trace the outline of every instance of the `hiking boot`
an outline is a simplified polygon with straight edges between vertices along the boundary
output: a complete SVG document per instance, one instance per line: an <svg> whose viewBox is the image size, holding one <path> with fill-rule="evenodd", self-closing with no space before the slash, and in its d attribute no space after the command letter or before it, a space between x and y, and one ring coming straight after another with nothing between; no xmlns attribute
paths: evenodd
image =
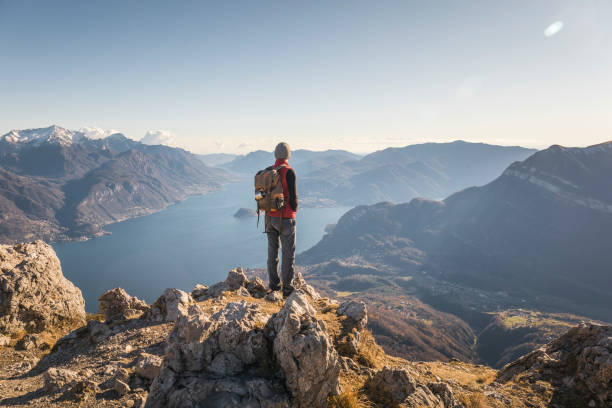
<svg viewBox="0 0 612 408"><path fill-rule="evenodd" d="M268 290L269 292L273 292L278 291L282 288L279 286L270 286Z"/></svg>
<svg viewBox="0 0 612 408"><path fill-rule="evenodd" d="M289 297L293 292L293 290L289 291L284 291L283 289L283 298L285 299Z"/></svg>

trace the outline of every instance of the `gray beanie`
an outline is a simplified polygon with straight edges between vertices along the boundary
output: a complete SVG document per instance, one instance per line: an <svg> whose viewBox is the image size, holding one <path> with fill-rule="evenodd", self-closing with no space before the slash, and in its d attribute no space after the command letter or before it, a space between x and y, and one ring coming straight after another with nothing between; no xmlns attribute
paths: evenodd
<svg viewBox="0 0 612 408"><path fill-rule="evenodd" d="M276 147L274 153L276 159L285 159L285 160L289 159L290 155L290 148L288 144L284 142L280 142Z"/></svg>

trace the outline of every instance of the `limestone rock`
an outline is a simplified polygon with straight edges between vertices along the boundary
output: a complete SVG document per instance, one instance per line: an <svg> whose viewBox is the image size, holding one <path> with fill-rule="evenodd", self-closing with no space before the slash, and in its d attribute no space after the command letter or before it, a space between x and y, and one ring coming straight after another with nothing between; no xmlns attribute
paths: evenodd
<svg viewBox="0 0 612 408"><path fill-rule="evenodd" d="M185 316L188 314L188 310L193 301L193 300L189 294L178 289L170 288L165 290L159 298L154 302L149 311L147 311L143 317L153 321L177 321L181 316Z"/></svg>
<svg viewBox="0 0 612 408"><path fill-rule="evenodd" d="M273 291L271 292L265 296L265 300L276 303L282 302L281 301L284 299L279 291Z"/></svg>
<svg viewBox="0 0 612 408"><path fill-rule="evenodd" d="M414 377L407 368L397 368L386 367L376 372L371 378L366 381L365 388L369 397L374 401L385 406L408 407L422 407L441 408L452 407L452 405L446 405L426 386L416 381Z"/></svg>
<svg viewBox="0 0 612 408"><path fill-rule="evenodd" d="M135 371L137 375L144 378L152 380L159 374L161 367L162 362L162 358L158 356L143 352L140 355L136 363Z"/></svg>
<svg viewBox="0 0 612 408"><path fill-rule="evenodd" d="M131 390L128 384L127 384L123 381L119 379L115 379L113 389L121 396L122 396L130 392Z"/></svg>
<svg viewBox="0 0 612 408"><path fill-rule="evenodd" d="M236 292L237 295L244 297L250 297L250 294L248 290L244 287L240 287Z"/></svg>
<svg viewBox="0 0 612 408"><path fill-rule="evenodd" d="M205 298L207 295L208 290L208 286L200 284L196 284L194 288L191 293L191 296L196 300L200 300L200 298Z"/></svg>
<svg viewBox="0 0 612 408"><path fill-rule="evenodd" d="M225 281L228 287L228 290L232 291L237 290L242 287L246 287L249 282L241 267L229 271L228 275Z"/></svg>
<svg viewBox="0 0 612 408"><path fill-rule="evenodd" d="M607 326L581 323L553 341L507 365L501 370L496 381L505 382L514 379L519 375L532 381L545 380L583 400L585 407L591 400L595 401L595 406L607 407L612 405L612 326Z"/></svg>
<svg viewBox="0 0 612 408"><path fill-rule="evenodd" d="M307 284L302 275L298 270L294 276L293 282L293 286L295 290L300 290L308 295L312 300L316 300L320 298L320 295L316 291L311 285Z"/></svg>
<svg viewBox="0 0 612 408"><path fill-rule="evenodd" d="M55 393L67 388L75 384L80 379L79 375L75 372L71 370L59 368L49 368L43 375L43 379L44 383L43 388L46 392Z"/></svg>
<svg viewBox="0 0 612 408"><path fill-rule="evenodd" d="M341 316L345 316L352 321L355 326L361 328L365 328L367 324L367 309L366 304L362 301L348 300L341 303L337 310L337 314Z"/></svg>
<svg viewBox="0 0 612 408"><path fill-rule="evenodd" d="M52 247L41 241L11 245L0 245L0 333L11 337L26 333L36 333L49 332L55 337L59 337L74 328L84 325L86 321L84 302L81 291L63 276L59 261Z"/></svg>
<svg viewBox="0 0 612 408"><path fill-rule="evenodd" d="M211 298L218 298L223 295L224 292L231 291L237 291L243 289L248 289L250 283L248 279L241 268L236 268L229 271L227 278L223 281L217 283L206 290L198 290L194 289L194 297L198 300L205 300ZM248 296L249 292L242 290L240 294Z"/></svg>
<svg viewBox="0 0 612 408"><path fill-rule="evenodd" d="M325 407L328 395L337 395L340 390L338 382L340 367L339 358L332 341L326 333L324 323L316 318L316 311L308 302L308 296L303 292L296 290L287 299L282 309L269 320L268 327L272 331L274 356L285 376L285 384L293 398L293 402L296 407Z"/></svg>
<svg viewBox="0 0 612 408"><path fill-rule="evenodd" d="M6 336L0 335L0 346L8 346L10 343L10 338Z"/></svg>
<svg viewBox="0 0 612 408"><path fill-rule="evenodd" d="M275 378L275 372L269 343L264 333L263 328L269 316L260 311L259 306L242 301L227 304L224 308L210 316L201 312L180 318L168 338L163 364L159 374L153 382L146 407L242 407L247 406L289 408L289 398L280 379Z"/></svg>
<svg viewBox="0 0 612 408"><path fill-rule="evenodd" d="M74 386L71 387L68 392L63 395L74 400L81 401L94 399L96 394L100 391L98 384L96 382L89 380L85 378L77 381Z"/></svg>
<svg viewBox="0 0 612 408"><path fill-rule="evenodd" d="M111 330L109 326L105 323L94 320L90 320L87 324L86 328L90 341L95 344L100 342L106 338L111 335Z"/></svg>
<svg viewBox="0 0 612 408"><path fill-rule="evenodd" d="M267 295L266 294L266 288L264 282L259 278L255 278L247 284L247 290L249 291L250 295L256 298L262 298Z"/></svg>
<svg viewBox="0 0 612 408"><path fill-rule="evenodd" d="M133 297L126 293L126 291L118 287L104 293L98 298L99 310L107 319L115 317L125 317L127 318L135 316L142 312L149 310L149 306L143 300Z"/></svg>
<svg viewBox="0 0 612 408"><path fill-rule="evenodd" d="M114 374L114 378L115 380L119 380L126 383L128 382L130 376L130 372L126 369L122 367L120 367L115 370Z"/></svg>
<svg viewBox="0 0 612 408"><path fill-rule="evenodd" d="M354 329L353 330L340 337L337 341L336 347L338 352L343 356L352 357L359 353L359 348L361 336L361 332Z"/></svg>

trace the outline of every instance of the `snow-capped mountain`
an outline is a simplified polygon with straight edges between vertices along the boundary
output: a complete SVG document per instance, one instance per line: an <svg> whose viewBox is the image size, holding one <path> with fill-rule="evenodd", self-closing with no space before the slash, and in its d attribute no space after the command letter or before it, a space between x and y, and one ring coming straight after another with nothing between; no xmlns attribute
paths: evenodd
<svg viewBox="0 0 612 408"><path fill-rule="evenodd" d="M102 137L109 137L117 133L110 134L112 132L91 128L84 128L77 131L66 129L55 125L46 128L42 128L19 130L13 130L2 136L0 140L5 143L11 144L15 149L24 146L39 146L46 143L58 144L62 146L68 146L74 143L80 143L88 141L100 139ZM91 129L96 130L94 133Z"/></svg>
<svg viewBox="0 0 612 408"><path fill-rule="evenodd" d="M100 233L102 225L136 216L158 211L191 195L217 190L229 177L223 170L208 168L197 156L182 149L159 145L151 146L129 139L122 134L92 128L75 131L56 126L45 128L12 131L0 137L0 243L37 239L56 240L93 236Z"/></svg>

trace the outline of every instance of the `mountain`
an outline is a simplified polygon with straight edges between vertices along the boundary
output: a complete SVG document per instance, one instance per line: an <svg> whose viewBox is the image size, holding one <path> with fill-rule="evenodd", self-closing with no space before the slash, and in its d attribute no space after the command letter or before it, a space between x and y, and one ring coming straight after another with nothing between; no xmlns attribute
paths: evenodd
<svg viewBox="0 0 612 408"><path fill-rule="evenodd" d="M118 287L99 295L99 314L86 314L81 291L63 276L59 260L51 247L41 241L0 247L0 268L3 278L0 294L0 406L59 407L95 406L160 407L251 407L304 408L409 407L432 408L485 407L539 408L550 407L609 407L612 400L609 374L612 367L612 326L579 323L544 346L526 354L498 371L486 366L459 361L414 361L387 355L370 333L371 307L363 302L323 297L298 274L294 282L296 290L284 300L278 292L267 293L263 280L247 276L240 267L230 270L226 279L209 287L198 284L190 293L169 287L150 305Z"/></svg>
<svg viewBox="0 0 612 408"><path fill-rule="evenodd" d="M334 229L315 246L300 257L301 262L312 264L334 259L357 257L365 261L391 265L408 273L425 272L444 280L484 290L509 292L545 304L562 298L567 310L604 318L610 316L612 279L609 270L612 258L608 243L612 241L612 142L585 148L567 148L556 146L534 154L525 161L512 164L494 181L482 187L473 187L454 194L443 201L417 199L405 204L380 203L372 206L359 206L345 214Z"/></svg>
<svg viewBox="0 0 612 408"><path fill-rule="evenodd" d="M291 157L289 161L298 174L307 174L314 170L327 167L331 164L340 163L357 159L361 156L342 150L311 151L303 149L299 149L291 152ZM274 164L274 153L261 150L257 150L246 155L239 156L230 162L221 166L233 172L251 175L258 171Z"/></svg>
<svg viewBox="0 0 612 408"><path fill-rule="evenodd" d="M218 153L213 154L202 154L197 156L208 166L220 166L224 164L228 163L235 159L239 155L234 154Z"/></svg>
<svg viewBox="0 0 612 408"><path fill-rule="evenodd" d="M404 202L416 197L441 198L468 187L485 184L498 176L501 171L514 161L523 160L536 151L531 149L455 141L451 143L429 143L381 150L362 157L343 150L312 151L306 150L294 150L289 161L298 174L300 199L304 205L351 205L370 204L382 201ZM218 165L234 173L251 175L273 163L273 153L259 150ZM215 156L209 160L218 160Z"/></svg>
<svg viewBox="0 0 612 408"><path fill-rule="evenodd" d="M612 142L585 148L550 147L508 167L498 178L485 186L468 188L439 201L418 198L403 204L382 203L357 207L347 212L319 243L297 257L297 263L306 266L305 276L329 289L331 294L338 293L360 300L375 296L383 300L391 317L380 316L380 322L400 319L407 324L409 315L433 322L433 328L443 333L453 332L458 324L442 319L429 319L421 306L402 311L407 297L413 297L441 312L451 313L469 324L477 339L477 354L488 364L499 366L545 342L578 321L598 319L609 322L612 315L612 277L609 272L612 256L608 245L612 240ZM386 350L401 350L411 339L398 333ZM384 336L388 329L379 331L373 326L374 336Z"/></svg>
<svg viewBox="0 0 612 408"><path fill-rule="evenodd" d="M514 161L523 160L536 151L531 149L455 141L451 143L431 143L412 145L400 148L390 148L375 152L355 161L340 162L326 168L320 168L302 177L300 187L301 194L309 197L326 198L342 205L370 204L382 201L403 202L416 197L424 197L432 199L440 199L464 188L486 184L498 176L502 170Z"/></svg>
<svg viewBox="0 0 612 408"><path fill-rule="evenodd" d="M2 214L0 221L0 242L12 242L24 239L60 240L92 236L101 233L102 225L161 210L169 205L185 199L188 195L209 192L217 189L231 178L225 171L207 166L196 156L184 150L160 145L150 146L132 140L118 133L99 139L90 139L82 132L52 126L48 128L12 131L0 138L0 207Z"/></svg>

